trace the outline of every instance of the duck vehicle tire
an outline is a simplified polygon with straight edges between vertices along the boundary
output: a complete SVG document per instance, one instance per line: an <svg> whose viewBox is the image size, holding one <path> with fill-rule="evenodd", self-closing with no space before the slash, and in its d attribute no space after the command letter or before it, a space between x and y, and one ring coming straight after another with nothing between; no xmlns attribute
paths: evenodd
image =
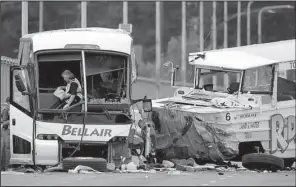
<svg viewBox="0 0 296 187"><path fill-rule="evenodd" d="M93 169L98 171L103 172L107 171L107 163L106 159L102 158L83 157L69 157L64 159L63 160L62 162L63 166L63 170L66 170L75 169L78 165L87 166Z"/></svg>
<svg viewBox="0 0 296 187"><path fill-rule="evenodd" d="M242 157L242 163L243 167L244 167L251 170L266 170L270 171L275 172L278 170L283 170L284 168L284 160L281 158L271 155L260 153L250 153L252 154L247 154Z"/></svg>

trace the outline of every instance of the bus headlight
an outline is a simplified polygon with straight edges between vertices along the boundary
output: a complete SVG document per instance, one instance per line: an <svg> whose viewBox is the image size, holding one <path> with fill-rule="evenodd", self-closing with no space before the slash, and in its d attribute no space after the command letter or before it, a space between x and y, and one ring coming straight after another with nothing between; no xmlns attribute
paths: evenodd
<svg viewBox="0 0 296 187"><path fill-rule="evenodd" d="M58 140L59 138L59 136L55 134L38 134L37 137L37 139L42 140Z"/></svg>

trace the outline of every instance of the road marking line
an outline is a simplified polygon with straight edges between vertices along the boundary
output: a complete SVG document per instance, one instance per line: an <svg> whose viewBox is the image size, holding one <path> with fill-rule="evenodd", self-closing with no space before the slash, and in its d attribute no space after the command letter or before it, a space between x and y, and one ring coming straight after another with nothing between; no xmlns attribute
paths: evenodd
<svg viewBox="0 0 296 187"><path fill-rule="evenodd" d="M217 181L210 181L210 183L215 183Z"/></svg>
<svg viewBox="0 0 296 187"><path fill-rule="evenodd" d="M201 186L208 186L208 184L204 184Z"/></svg>
<svg viewBox="0 0 296 187"><path fill-rule="evenodd" d="M221 180L227 179L225 178L218 178Z"/></svg>
<svg viewBox="0 0 296 187"><path fill-rule="evenodd" d="M234 177L232 176L227 176L230 177Z"/></svg>

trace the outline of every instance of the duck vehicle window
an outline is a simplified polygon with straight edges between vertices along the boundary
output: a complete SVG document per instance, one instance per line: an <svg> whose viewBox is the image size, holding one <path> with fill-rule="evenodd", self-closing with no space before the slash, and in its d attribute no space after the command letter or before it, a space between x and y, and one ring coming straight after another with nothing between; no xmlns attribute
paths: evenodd
<svg viewBox="0 0 296 187"><path fill-rule="evenodd" d="M243 79L242 88L242 92L245 93L249 92L253 94L259 93L260 94L272 94L273 82L274 77L273 74L275 66L276 65L270 65L268 66L264 66L245 70Z"/></svg>
<svg viewBox="0 0 296 187"><path fill-rule="evenodd" d="M214 70L200 68L196 68L196 77L195 88L198 89L204 89L207 91L220 92L222 93L237 92L239 89L240 82L241 72L230 71Z"/></svg>

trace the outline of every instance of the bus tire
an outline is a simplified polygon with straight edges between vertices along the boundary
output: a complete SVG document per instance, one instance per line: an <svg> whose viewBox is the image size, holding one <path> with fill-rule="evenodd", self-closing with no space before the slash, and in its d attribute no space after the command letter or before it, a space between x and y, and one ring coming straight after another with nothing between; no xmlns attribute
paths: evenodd
<svg viewBox="0 0 296 187"><path fill-rule="evenodd" d="M284 160L281 158L271 155L264 154L260 153L253 153L251 154L247 154L242 157L242 163L243 167L244 167L251 170L266 170L275 172L278 170L283 170L284 166Z"/></svg>
<svg viewBox="0 0 296 187"><path fill-rule="evenodd" d="M1 171L5 171L6 169L6 164L7 166L6 159L7 161L6 156L5 144L4 139L1 135Z"/></svg>
<svg viewBox="0 0 296 187"><path fill-rule="evenodd" d="M107 169L107 163L106 159L102 158L94 158L90 157L88 158L74 157L71 157L63 159L63 169L69 171L67 170L74 169L79 165L91 167L93 169L101 172L105 172Z"/></svg>

